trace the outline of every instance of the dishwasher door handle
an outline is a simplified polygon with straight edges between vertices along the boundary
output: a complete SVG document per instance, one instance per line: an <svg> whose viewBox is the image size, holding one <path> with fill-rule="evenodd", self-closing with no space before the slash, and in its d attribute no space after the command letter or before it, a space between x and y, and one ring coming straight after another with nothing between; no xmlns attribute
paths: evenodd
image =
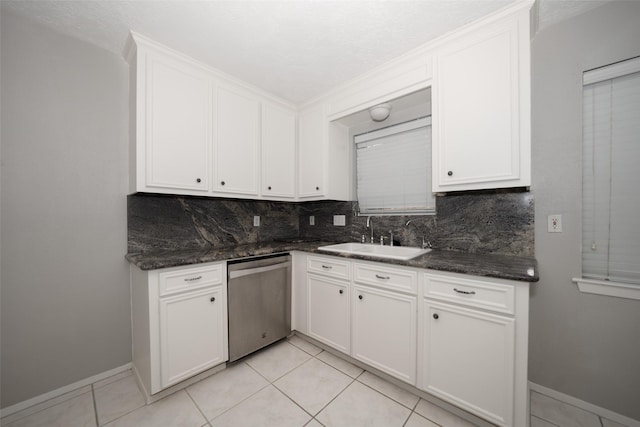
<svg viewBox="0 0 640 427"><path fill-rule="evenodd" d="M274 270L282 268L286 268L291 266L291 262L282 262L284 263L275 264L262 267L253 268L249 268L240 270L230 271L229 274L229 279L241 277L249 275L257 274Z"/></svg>

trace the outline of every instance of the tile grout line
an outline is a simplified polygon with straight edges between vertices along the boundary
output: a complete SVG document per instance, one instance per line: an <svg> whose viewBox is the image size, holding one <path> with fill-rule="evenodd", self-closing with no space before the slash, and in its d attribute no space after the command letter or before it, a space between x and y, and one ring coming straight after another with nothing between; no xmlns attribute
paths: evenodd
<svg viewBox="0 0 640 427"><path fill-rule="evenodd" d="M266 381L268 384L260 388L245 398L233 405L214 417L210 420L205 416L208 424L215 419L230 411L263 390L271 384L268 379L263 376L255 369L250 365L244 361L238 362L244 364ZM235 367L235 361L234 364Z"/></svg>
<svg viewBox="0 0 640 427"><path fill-rule="evenodd" d="M359 383L368 388L376 392L398 404L405 408L409 409L413 413L413 409L407 406L395 399L389 396L367 384L359 380L358 381ZM413 405L414 409L420 401L420 397L413 394L413 393L407 392L418 398L417 402ZM369 372L370 374L376 376L372 373L368 371L364 370L358 377L359 379L365 372ZM381 378L382 380L392 385L395 385L387 381ZM380 378L380 377L375 376L378 378Z"/></svg>
<svg viewBox="0 0 640 427"><path fill-rule="evenodd" d="M318 357L313 357L317 360L338 371L341 372L348 377L351 378L351 382L325 405L322 408L316 415L318 415L321 413L334 401L345 391L355 382L356 382L357 378L363 374L364 370L357 375L356 377L352 377L349 375L341 371L337 368L322 360L317 358Z"/></svg>
<svg viewBox="0 0 640 427"><path fill-rule="evenodd" d="M165 399L180 391L177 391L151 403L146 403L142 391L141 392L138 385L136 382L136 387L138 391L143 398L144 405L130 409L116 417L106 422L102 425L107 426L135 411L145 407L150 406ZM95 383L91 385L92 391L94 398L94 406L97 415L97 399L95 395L96 390L99 390L112 384L118 381L126 379L126 377L123 377L115 380L96 388L94 387ZM98 420L96 425L99 427L101 426Z"/></svg>
<svg viewBox="0 0 640 427"><path fill-rule="evenodd" d="M203 411L192 396L191 395L188 390L188 387L185 387L184 390L189 398L193 403L196 407L197 409L205 420L206 424L210 426L209 421L207 417L204 413Z"/></svg>
<svg viewBox="0 0 640 427"><path fill-rule="evenodd" d="M94 383L92 383L91 386L92 401L93 405L95 421L95 425L99 427L100 425L98 415L97 404L96 400Z"/></svg>
<svg viewBox="0 0 640 427"><path fill-rule="evenodd" d="M277 379L270 383L274 388L280 392L297 406L301 408L304 412L311 416L311 419L307 424L313 420L315 420L319 423L324 426L325 425L314 418L320 413L355 381L355 378L353 378L334 367L322 361L312 354L311 356L312 357L297 367L291 370ZM289 373L314 359L325 364L346 376L352 379L352 381L315 414L315 415L310 413L276 385L275 382ZM297 349L299 347L292 343L289 344L294 345ZM316 354L316 355L325 351L323 350ZM305 351L301 347L300 350ZM305 353L310 354L306 350Z"/></svg>
<svg viewBox="0 0 640 427"><path fill-rule="evenodd" d="M269 385L273 386L276 390L282 394L293 403L310 416L312 420L315 419L315 416L309 412L299 404L291 397L277 386L275 382L287 375L289 373L309 362L316 358L311 354L311 358L307 360L300 365L284 374L278 378L271 382L269 382ZM300 348L291 343L290 344L297 348ZM311 420L306 423L308 424ZM270 380L264 378L268 381ZM299 349L303 351L305 350ZM308 354L310 353L304 352Z"/></svg>
<svg viewBox="0 0 640 427"><path fill-rule="evenodd" d="M557 427L561 427L563 426L559 426L553 422L545 418L540 417L532 414L530 414L530 421L531 419L531 418L535 418L545 422L553 426Z"/></svg>

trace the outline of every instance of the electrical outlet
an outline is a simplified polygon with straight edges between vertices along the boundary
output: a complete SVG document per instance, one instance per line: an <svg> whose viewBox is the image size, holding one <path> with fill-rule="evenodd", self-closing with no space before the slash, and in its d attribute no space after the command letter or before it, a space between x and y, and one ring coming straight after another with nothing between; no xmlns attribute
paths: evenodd
<svg viewBox="0 0 640 427"><path fill-rule="evenodd" d="M548 232L551 233L561 233L562 231L562 215L558 214L548 215Z"/></svg>
<svg viewBox="0 0 640 427"><path fill-rule="evenodd" d="M310 226L314 226L315 224L315 216L311 215L310 217L309 215L309 224Z"/></svg>
<svg viewBox="0 0 640 427"><path fill-rule="evenodd" d="M334 215L333 218L333 225L336 226L345 226L346 224L346 216L344 215Z"/></svg>
<svg viewBox="0 0 640 427"><path fill-rule="evenodd" d="M260 217L261 216L257 215L253 217L253 225L256 227L260 226Z"/></svg>

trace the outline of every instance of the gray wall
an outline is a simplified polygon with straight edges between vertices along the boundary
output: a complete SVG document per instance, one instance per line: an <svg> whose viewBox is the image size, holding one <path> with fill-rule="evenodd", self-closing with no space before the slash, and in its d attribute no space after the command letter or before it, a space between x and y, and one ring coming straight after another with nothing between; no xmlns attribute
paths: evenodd
<svg viewBox="0 0 640 427"><path fill-rule="evenodd" d="M131 361L130 315L128 265L124 258L127 248L126 219L126 199L128 172L128 67L121 57L34 24L3 10L1 23L2 99L1 241L2 249L1 282L2 408L122 365Z"/></svg>
<svg viewBox="0 0 640 427"><path fill-rule="evenodd" d="M535 196L535 252L539 264L540 282L531 288L529 380L533 382L562 392L635 419L640 419L640 301L580 293L571 279L581 275L581 199L582 71L640 55L640 2L614 2L542 31L535 36L532 46L533 182L532 189ZM563 234L547 234L547 214L563 214Z"/></svg>

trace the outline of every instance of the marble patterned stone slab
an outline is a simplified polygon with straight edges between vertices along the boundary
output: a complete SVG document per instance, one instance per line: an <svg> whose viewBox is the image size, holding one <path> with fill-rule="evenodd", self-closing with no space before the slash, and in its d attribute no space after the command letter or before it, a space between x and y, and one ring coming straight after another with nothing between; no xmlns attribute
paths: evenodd
<svg viewBox="0 0 640 427"><path fill-rule="evenodd" d="M128 195L128 260L144 270L264 255L295 250L315 252L320 244L361 241L363 236L369 242L372 228L366 228L367 216L358 216L358 202L322 201L302 203L143 194ZM387 245L392 233L395 242L403 246L421 246L425 239L435 249L430 253L408 261L383 260L387 263L516 280L537 281L538 275L534 252L534 215L533 194L525 191L470 192L437 197L437 215L395 216L375 216L370 219L375 241L385 235ZM333 226L333 215L345 215L346 226ZM253 226L254 216L260 216L260 227ZM352 258L379 261L379 258L348 256ZM309 223L309 216L314 216L315 226ZM318 241L308 245L304 241Z"/></svg>
<svg viewBox="0 0 640 427"><path fill-rule="evenodd" d="M211 249L229 246L271 241L277 238L298 237L298 217L297 206L293 203L247 200L203 198L139 194L128 196L128 252L133 253L149 251L197 249ZM260 226L253 226L254 216L260 216Z"/></svg>

